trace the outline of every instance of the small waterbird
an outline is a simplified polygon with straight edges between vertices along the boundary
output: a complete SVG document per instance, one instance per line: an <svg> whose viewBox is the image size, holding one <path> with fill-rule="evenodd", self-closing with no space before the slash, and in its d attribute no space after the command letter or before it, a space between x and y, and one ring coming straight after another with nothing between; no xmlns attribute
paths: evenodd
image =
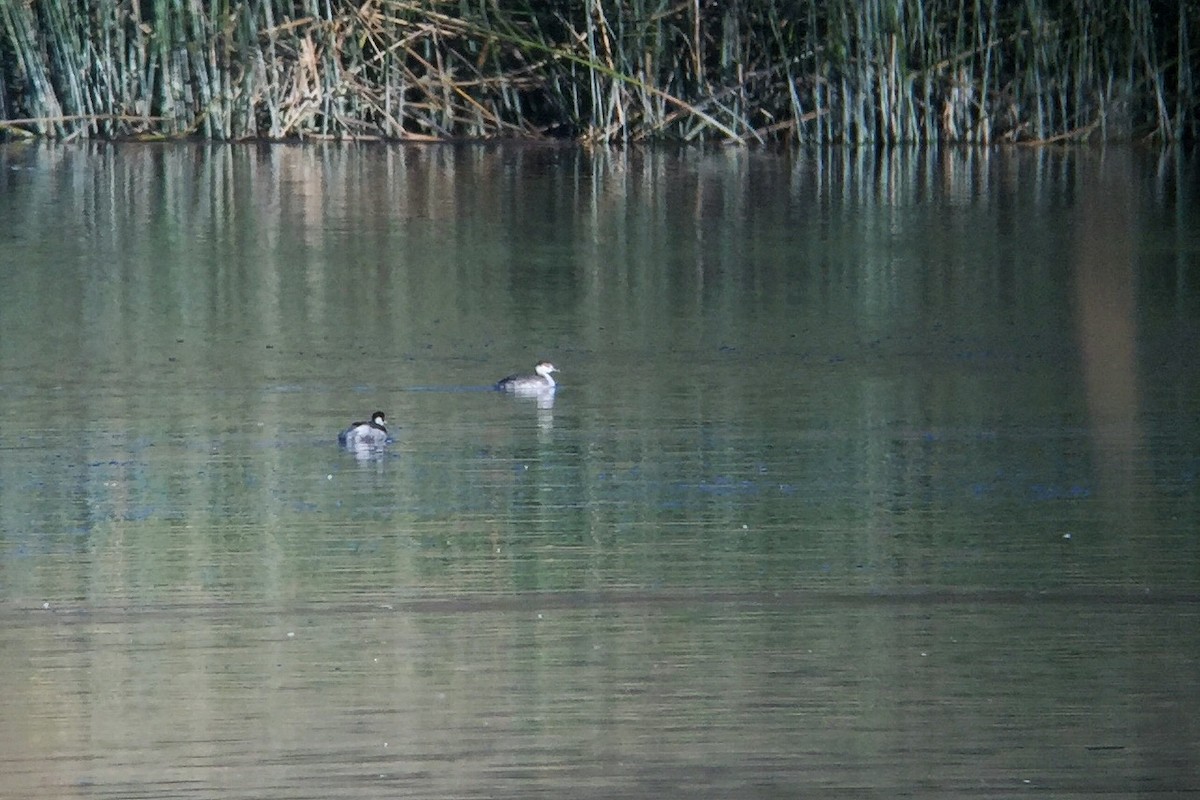
<svg viewBox="0 0 1200 800"><path fill-rule="evenodd" d="M374 447L383 445L387 442L388 433L385 423L385 414L381 411L375 411L371 416L370 421L361 421L353 422L346 430L339 433L338 438L339 444L349 447L364 446Z"/></svg>
<svg viewBox="0 0 1200 800"><path fill-rule="evenodd" d="M549 361L539 361L535 367L535 375L523 374L515 374L504 378L496 383L495 388L500 391L515 392L531 392L551 390L557 385L551 374L559 370Z"/></svg>

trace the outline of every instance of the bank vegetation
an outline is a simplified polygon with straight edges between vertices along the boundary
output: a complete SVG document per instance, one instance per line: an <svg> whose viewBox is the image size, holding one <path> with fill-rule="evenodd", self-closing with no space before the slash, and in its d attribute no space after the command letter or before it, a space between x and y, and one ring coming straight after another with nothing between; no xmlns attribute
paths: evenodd
<svg viewBox="0 0 1200 800"><path fill-rule="evenodd" d="M1186 0L634 0L46 0L0 0L0 136L143 138L424 140L558 137L598 142L655 140L795 143L1016 142L1197 139L1200 114L1200 1Z"/></svg>

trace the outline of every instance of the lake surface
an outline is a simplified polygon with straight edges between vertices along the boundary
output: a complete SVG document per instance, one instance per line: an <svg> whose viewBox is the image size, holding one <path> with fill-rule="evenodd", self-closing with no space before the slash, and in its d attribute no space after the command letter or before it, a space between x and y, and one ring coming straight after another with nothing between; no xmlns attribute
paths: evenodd
<svg viewBox="0 0 1200 800"><path fill-rule="evenodd" d="M1048 149L779 153L734 150L587 150L555 146L5 145L0 146L0 796L118 798L1096 797L1193 796L1200 788L1200 165L1188 153ZM544 357L561 368L555 394L521 398L487 390L494 381ZM395 441L381 451L342 451L336 432L382 408Z"/></svg>

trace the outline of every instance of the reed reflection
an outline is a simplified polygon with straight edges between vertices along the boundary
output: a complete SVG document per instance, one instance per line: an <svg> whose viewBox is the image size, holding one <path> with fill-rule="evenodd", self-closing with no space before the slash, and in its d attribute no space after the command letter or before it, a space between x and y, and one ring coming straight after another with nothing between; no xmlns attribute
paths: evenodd
<svg viewBox="0 0 1200 800"><path fill-rule="evenodd" d="M1116 494L1117 505L1135 489L1138 455L1144 452L1138 397L1135 250L1138 229L1132 193L1132 170L1127 158L1118 153L1099 160L1084 159L1081 164L1079 189L1082 199L1075 221L1074 281L1082 362L1094 449L1103 484Z"/></svg>
<svg viewBox="0 0 1200 800"><path fill-rule="evenodd" d="M1197 288L1178 278L1197 198L1160 192L1160 162L1137 154L1113 173L1088 171L1066 151L813 152L467 147L83 146L23 151L35 169L0 170L0 590L0 740L0 795L36 796L59 784L117 797L136 784L157 795L222 796L230 786L264 797L317 793L528 796L531 778L547 793L733 795L753 784L790 797L835 786L908 786L925 780L928 764L984 792L1034 774L1071 787L1143 786L1147 761L1108 746L1168 753L1154 765L1156 787L1190 786L1177 756L1195 736L1159 741L1196 715L1195 568L1197 373L1174 334L1196 330ZM530 364L547 353L565 365L562 391L505 396L484 385L497 365ZM366 461L336 445L336 430L373 408L386 409L394 442ZM1087 764L1038 762L1041 753L1087 752ZM1169 249L1169 282L1157 274L1153 248ZM1134 291L1146 279L1170 291Z"/></svg>
<svg viewBox="0 0 1200 800"><path fill-rule="evenodd" d="M5 334L0 341L8 414L35 424L5 428L21 459L0 466L0 511L9 529L56 537L134 522L201 530L232 515L247 526L290 517L296 525L339 501L287 470L326 477L339 463L323 426L347 407L405 404L415 480L370 505L459 518L512 502L522 484L503 469L524 456L520 412L528 408L548 447L554 489L608 511L564 520L563 531L589 541L605 541L610 526L652 531L696 516L706 545L721 546L720 526L794 526L831 502L849 520L869 497L881 532L914 507L971 518L963 497L1083 496L1093 489L1092 465L1074 453L1024 447L1024 430L1044 419L1073 419L1082 397L1094 419L1135 420L1162 381L1138 370L1131 252L1143 246L1123 217L1132 199L1105 213L1082 210L1083 231L1105 222L1110 236L1075 239L1058 224L1077 189L1078 158L1056 151L941 150L772 152L538 147L159 147L84 144L73 159L54 146L22 150L30 169L0 171L0 210L14 232L2 241ZM485 405L475 392L415 392L421 386L478 386L483 365L528 363L544 352L571 357L569 405L551 393ZM1139 213L1173 225L1160 161L1133 154L1118 178L1148 187ZM1118 461L1146 444L1135 433L1099 448ZM1060 380L1077 366L1087 388L1076 396ZM1129 482L1128 469L1100 482ZM1190 306L1174 296L1172 314Z"/></svg>

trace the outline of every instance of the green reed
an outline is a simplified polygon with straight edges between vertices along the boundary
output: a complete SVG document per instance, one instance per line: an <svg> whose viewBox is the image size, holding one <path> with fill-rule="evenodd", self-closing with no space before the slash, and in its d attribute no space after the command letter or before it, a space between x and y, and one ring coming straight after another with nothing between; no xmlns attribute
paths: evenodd
<svg viewBox="0 0 1200 800"><path fill-rule="evenodd" d="M822 143L967 142L1196 138L1200 111L1195 65L1200 51L1192 33L1200 19L1200 3L1157 0L742 0L722 4L705 0L227 0L0 0L0 130L10 135L134 137L420 139L562 136L597 142L655 139Z"/></svg>

